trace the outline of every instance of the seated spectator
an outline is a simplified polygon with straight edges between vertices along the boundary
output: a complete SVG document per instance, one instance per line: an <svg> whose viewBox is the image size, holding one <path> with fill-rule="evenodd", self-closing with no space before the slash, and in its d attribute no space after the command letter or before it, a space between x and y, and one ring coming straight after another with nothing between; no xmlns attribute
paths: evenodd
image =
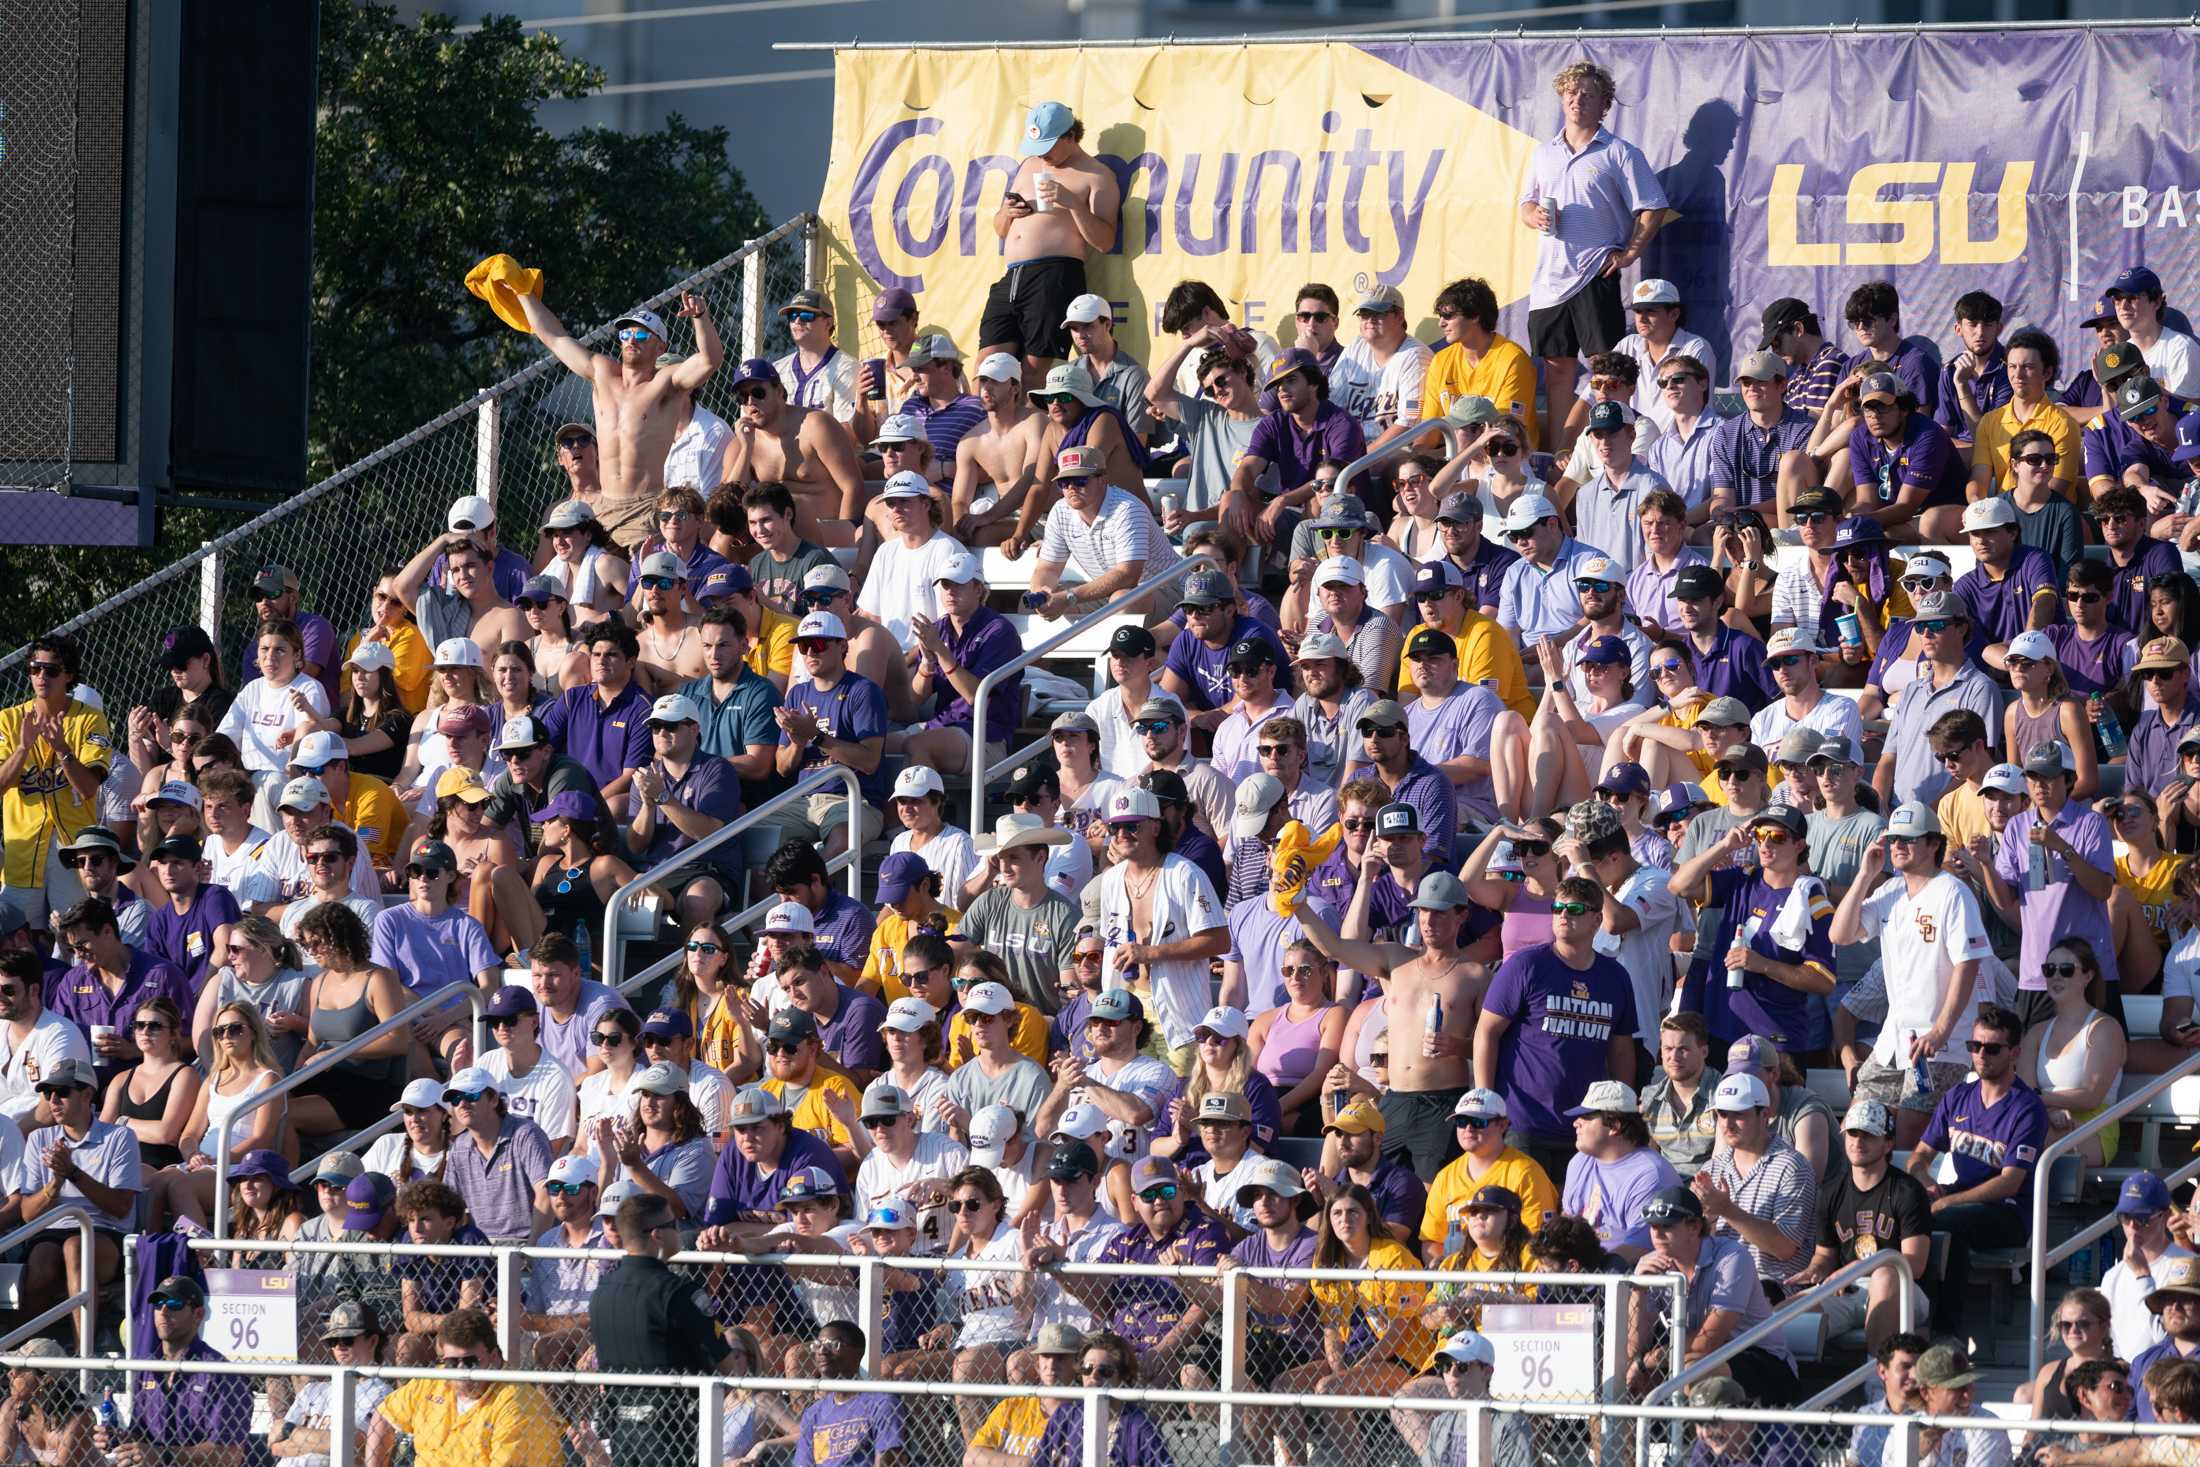
<svg viewBox="0 0 2200 1467"><path fill-rule="evenodd" d="M131 1129L96 1119L97 1082L91 1067L80 1059L64 1059L42 1072L36 1085L42 1108L53 1123L27 1131L15 1183L25 1224L60 1206L81 1202L92 1212L94 1231L90 1277L96 1288L105 1288L120 1276L120 1242L135 1220L139 1193L145 1188L137 1137ZM86 1276L74 1221L52 1223L25 1253L20 1306L26 1313L46 1308L83 1289Z"/></svg>
<svg viewBox="0 0 2200 1467"><path fill-rule="evenodd" d="M1762 1280L1776 1284L1807 1267L1812 1256L1806 1243L1817 1236L1817 1174L1809 1161L1775 1131L1769 1090L1756 1076L1738 1073L1722 1080L1713 1098L1722 1145L1690 1183L1717 1233L1740 1237L1750 1248Z"/></svg>
<svg viewBox="0 0 2200 1467"><path fill-rule="evenodd" d="M330 1241L340 1237L345 1230L346 1201L345 1192L349 1182L364 1174L364 1163L356 1152L331 1149L309 1167L301 1168L297 1175L304 1178L314 1204L297 1234L299 1241ZM295 1260L300 1273L314 1273L334 1255L301 1255Z"/></svg>
<svg viewBox="0 0 2200 1467"><path fill-rule="evenodd" d="M260 1105L232 1120L245 1101L279 1082L283 1074L274 1057L265 1020L248 1000L221 1005L210 1028L212 1055L208 1075L182 1133L181 1144L186 1156L185 1173L165 1173L166 1177L187 1177L203 1215L212 1211L217 1147L224 1147L232 1160L256 1150L277 1148L284 1133L286 1105L282 1101Z"/></svg>
<svg viewBox="0 0 2200 1467"><path fill-rule="evenodd" d="M201 1083L188 1033L174 1004L166 998L153 998L141 1005L130 1026L141 1056L139 1063L119 1072L107 1086L100 1116L104 1122L123 1125L138 1137L141 1164L154 1170L182 1164L180 1142L195 1108ZM41 1062L42 1070L49 1073L59 1060L50 1057ZM0 1128L0 1154L8 1150L5 1129ZM6 972L6 961L0 958L0 973Z"/></svg>
<svg viewBox="0 0 2200 1467"><path fill-rule="evenodd" d="M793 1126L828 1141L844 1171L853 1169L855 1158L847 1120L852 1118L861 1093L848 1075L825 1067L830 1061L813 1017L791 1006L774 1017L765 1038L767 1076L760 1085L788 1106Z"/></svg>
<svg viewBox="0 0 2200 1467"><path fill-rule="evenodd" d="M1375 1103L1361 1097L1339 1104L1325 1125L1322 1152L1317 1168L1301 1174L1309 1192L1321 1200L1347 1188L1365 1189L1376 1201L1379 1216L1391 1235L1402 1243L1410 1244L1417 1236L1427 1212L1427 1188L1403 1158L1386 1154L1384 1146L1385 1116ZM1325 1093L1325 1105L1340 1094L1333 1090Z"/></svg>
<svg viewBox="0 0 2200 1467"><path fill-rule="evenodd" d="M1527 1249L1534 1232L1522 1222L1523 1199L1508 1187L1489 1185L1480 1188L1461 1206L1462 1226L1459 1248L1434 1264L1444 1271L1464 1273L1508 1273L1536 1271ZM1483 1304L1526 1299L1530 1292L1498 1285L1460 1283L1439 1283L1431 1288L1421 1321L1441 1339L1479 1324Z"/></svg>
<svg viewBox="0 0 2200 1467"><path fill-rule="evenodd" d="M236 741L246 769L260 786L276 779L287 767L292 746L305 735L323 727L335 728L324 685L304 667L304 644L296 622L270 621L260 624L255 643L259 659L260 674L243 685L215 731Z"/></svg>
<svg viewBox="0 0 2200 1467"><path fill-rule="evenodd" d="M2132 1358L2129 1378L2134 1387L2136 1419L2144 1423L2167 1418L2158 1411L2153 1396L2157 1383L2151 1375L2163 1362L2190 1362L2200 1354L2200 1260L2189 1257L2161 1260L2154 1269L2154 1285L2146 1300L2148 1310L2158 1316L2164 1336Z"/></svg>
<svg viewBox="0 0 2200 1467"><path fill-rule="evenodd" d="M908 992L898 976L904 947L913 936L924 934L943 936L956 930L961 914L938 899L949 887L948 881L917 852L901 850L887 856L880 864L876 891L879 907L860 984L864 994L888 1000Z"/></svg>
<svg viewBox="0 0 2200 1467"><path fill-rule="evenodd" d="M573 1144L575 1133L575 1090L573 1078L545 1054L539 1042L539 1009L532 993L521 987L504 987L491 996L485 1008L487 1026L498 1048L483 1057L481 1066L495 1081L512 1115L537 1123L551 1143L553 1155L563 1155Z"/></svg>
<svg viewBox="0 0 2200 1467"><path fill-rule="evenodd" d="M703 1227L695 1246L712 1252L757 1235L778 1223L775 1210L778 1192L784 1177L806 1167L820 1167L840 1186L846 1177L827 1142L795 1127L779 1096L760 1086L749 1086L736 1093L727 1116L734 1137L719 1155L710 1184Z"/></svg>
<svg viewBox="0 0 2200 1467"><path fill-rule="evenodd" d="M1589 1086L1581 1103L1566 1112L1574 1123L1576 1154L1567 1167L1562 1196L1562 1209L1591 1223L1605 1247L1624 1256L1638 1256L1649 1249L1649 1238L1643 1230L1644 1210L1652 1198L1679 1184L1678 1175L1651 1144L1635 1091L1620 1081L1599 1081Z"/></svg>
<svg viewBox="0 0 2200 1467"><path fill-rule="evenodd" d="M2080 937L2092 944L2105 983L2113 989L2119 972L2108 905L2115 889L2112 835L2106 821L2071 798L2075 776L2059 743L2037 747L2022 767L2032 808L2018 814L2002 833L1990 863L1979 863L1985 898L2008 924L2022 933L2017 970L2025 1014L2035 1017L2050 1006L2042 967L2051 944L2065 937Z"/></svg>
<svg viewBox="0 0 2200 1467"><path fill-rule="evenodd" d="M1692 1177L1710 1159L1717 1138L1717 1121L1710 1102L1723 1073L1707 1064L1711 1045L1701 1014L1673 1013L1662 1019L1659 1032L1661 1065L1640 1093L1641 1112L1656 1147L1683 1180Z"/></svg>
<svg viewBox="0 0 2200 1467"><path fill-rule="evenodd" d="M2029 1076L2048 1111L2048 1138L2051 1143L2090 1120L2113 1102L2122 1084L2128 1045L2122 1027L2112 1016L2093 1005L2091 994L2106 996L2105 978L2093 946L2082 937L2067 937L2048 950L2041 968L2051 1006L2025 1035L2017 1073ZM2079 1167L2099 1166L2117 1154L2121 1123L2111 1123L2079 1144L2074 1153Z"/></svg>
<svg viewBox="0 0 2200 1467"><path fill-rule="evenodd" d="M55 916L55 932L76 960L74 965L46 982L53 1011L88 1034L98 1080L103 1085L138 1055L127 1031L138 1007L152 997L166 997L180 1009L193 1006L192 990L178 969L147 951L123 943L111 904L97 898L85 898Z"/></svg>
<svg viewBox="0 0 2200 1467"><path fill-rule="evenodd" d="M703 1215L716 1156L698 1109L688 1093L687 1076L675 1066L655 1063L632 1079L629 1092L635 1097L636 1119L615 1123L599 1120L598 1151L609 1147L619 1162L621 1177L632 1181L643 1191L664 1199L685 1229Z"/></svg>
<svg viewBox="0 0 2200 1467"><path fill-rule="evenodd" d="M2131 1396L2127 1363L2111 1346L2111 1303L2099 1289L2069 1288L2056 1306L2050 1327L2067 1353L2043 1367L2032 1381L2018 1388L2016 1400L2032 1405L2040 1418L2051 1420L2129 1419L2127 1409ZM2123 1387L2117 1398L2114 1417L2097 1418L2079 1401L2078 1373L2089 1370L2086 1390L2097 1390L2101 1367L2106 1366ZM2159 1325L2140 1303L2141 1314L2152 1327Z"/></svg>
<svg viewBox="0 0 2200 1467"><path fill-rule="evenodd" d="M452 1137L446 1157L445 1181L463 1200L468 1216L492 1241L505 1242L532 1237L539 1229L535 1219L544 1212L540 1189L551 1163L550 1143L539 1125L511 1113L497 1082L485 1069L471 1067L454 1072L443 1097L452 1114Z"/></svg>
<svg viewBox="0 0 2200 1467"><path fill-rule="evenodd" d="M1761 1408L1738 1379L1729 1375L1705 1379L1690 1387L1685 1396L1688 1405L1710 1414L1695 1427L1695 1441L1687 1459L1688 1467L1717 1467L1726 1463L1746 1463L1753 1467L1805 1467L1816 1459L1792 1426L1782 1422L1767 1423L1725 1419L1721 1412Z"/></svg>
<svg viewBox="0 0 2200 1467"><path fill-rule="evenodd" d="M1181 1154L1202 1157L1185 1172L1187 1183L1198 1190L1209 1211L1243 1233L1256 1225L1250 1211L1237 1202L1241 1185L1266 1158L1259 1152L1252 1115L1242 1093L1216 1090L1202 1098L1190 1124L1197 1140Z"/></svg>
<svg viewBox="0 0 2200 1467"><path fill-rule="evenodd" d="M304 1002L305 1041L298 1054L297 1065L310 1064L321 1050L348 1042L398 1014L412 1000L389 968L373 962L366 928L347 903L327 902L313 908L299 924L299 945L304 955L321 969L311 980ZM287 1097L289 1122L303 1136L323 1136L360 1129L387 1115L402 1083L414 1034L401 1029L388 1032L292 1091ZM417 1027L432 1033L438 1024L432 1019Z"/></svg>
<svg viewBox="0 0 2200 1467"><path fill-rule="evenodd" d="M930 1255L944 1250L950 1213L947 1184L968 1165L968 1153L962 1144L944 1130L922 1130L915 1099L884 1076L869 1085L862 1099L859 1129L852 1133L855 1151L862 1159L857 1169L853 1197L867 1218L883 1201L896 1201L908 1207L918 1229L917 1251Z"/></svg>
<svg viewBox="0 0 2200 1467"><path fill-rule="evenodd" d="M139 1377L131 1403L128 1437L103 1425L92 1432L92 1445L119 1461L186 1460L209 1467L233 1467L246 1459L253 1426L253 1394L249 1381L241 1376L194 1375L185 1400L178 1400L169 1384L176 1376L149 1370ZM153 1328L161 1359L173 1362L221 1362L227 1358L203 1341L201 1334L207 1318L206 1295L196 1280L173 1274L154 1286L150 1298Z"/></svg>
<svg viewBox="0 0 2200 1467"><path fill-rule="evenodd" d="M408 902L385 908L375 922L371 958L376 965L398 973L412 999L422 998L453 984L472 984L487 988L499 981L504 965L481 923L452 901L459 880L454 852L441 841L429 840L415 847L404 873L409 893ZM461 1044L471 1043L462 1026L445 1029L436 1042L440 1055L448 1059Z"/></svg>
<svg viewBox="0 0 2200 1467"><path fill-rule="evenodd" d="M700 751L700 708L683 693L658 698L648 712L648 731L654 755L646 768L636 771L626 832L633 859L643 867L655 867L704 840L744 811L737 774L730 761ZM680 922L692 923L710 920L744 889L740 845L729 841L703 857L701 869L686 867L670 878L667 892Z"/></svg>
<svg viewBox="0 0 2200 1467"><path fill-rule="evenodd" d="M563 1423L538 1386L482 1380L468 1373L445 1377L432 1376L406 1381L381 1402L370 1424L365 1460L374 1467L388 1467L399 1433L410 1438L419 1467L451 1467L484 1454L483 1441L504 1442L514 1467L544 1467L559 1460ZM494 1322L480 1307L461 1307L447 1313L410 1364L440 1363L445 1369L498 1371L506 1368Z"/></svg>
<svg viewBox="0 0 2200 1467"><path fill-rule="evenodd" d="M286 1074L294 1069L308 1029L305 1009L310 978L302 950L265 917L239 917L226 946L226 962L210 975L202 988L192 1033L202 1055L211 1055L207 1031L218 1008L233 1001L248 1003L259 1010L267 1022L278 1067Z"/></svg>
<svg viewBox="0 0 2200 1467"><path fill-rule="evenodd" d="M2147 1307L2158 1265L2164 1260L2190 1256L2190 1251L2174 1240L2168 1224L2175 1211L2168 1187L2156 1175L2143 1172L2126 1180L2120 1191L2115 1209L2124 1245L2123 1255L2105 1272L2099 1289L2106 1307L2094 1332L2113 1355L2128 1360L2160 1341L2165 1330L2160 1316Z"/></svg>
<svg viewBox="0 0 2200 1467"><path fill-rule="evenodd" d="M1253 1069L1276 1095L1278 1134L1310 1136L1318 1129L1321 1090L1341 1051L1345 1026L1351 1012L1333 991L1337 976L1335 966L1308 940L1301 938L1284 949L1277 968L1285 1000L1253 1018L1244 1043Z"/></svg>
<svg viewBox="0 0 2200 1467"><path fill-rule="evenodd" d="M989 1467L1004 1460L1019 1463L1028 1461L1043 1436L1047 1420L1060 1401L1032 1396L1003 1399L993 1406L975 1435L971 1436L966 1460ZM1084 1350L1085 1336L1076 1326L1054 1321L1040 1327L1033 1344L1023 1353L1031 1362L1037 1385L1068 1387L1076 1384L1076 1365Z"/></svg>
<svg viewBox="0 0 2200 1467"><path fill-rule="evenodd" d="M1488 1399L1497 1361L1491 1341L1471 1330L1452 1335L1437 1349L1429 1367L1432 1374L1410 1382L1395 1394L1402 1402L1425 1396L1462 1400ZM1431 1464L1455 1461L1467 1452L1464 1435L1470 1416L1456 1412L1417 1412L1404 1405L1391 1407L1388 1418L1417 1462ZM1508 1412L1494 1416L1495 1450L1503 1461L1525 1461L1534 1451L1529 1418Z"/></svg>
<svg viewBox="0 0 2200 1467"><path fill-rule="evenodd" d="M955 987L959 1002L948 1037L947 1107L940 1112L947 1129L966 1134L970 1118L992 1104L1006 1105L1025 1123L1035 1115L1051 1089L1051 1078L1038 1061L1045 1056L1045 1019L1037 1009L1017 1002L1003 983L984 974L986 969L1002 967L992 954L973 950L956 976Z"/></svg>
<svg viewBox="0 0 2200 1467"><path fill-rule="evenodd" d="M1156 1128L1155 1153L1187 1161L1199 1151L1194 1127L1205 1096L1218 1093L1238 1094L1246 1098L1254 1146L1265 1149L1279 1131L1281 1113L1274 1087L1254 1065L1248 1042L1250 1025L1243 1012L1235 1007L1221 1006L1210 1009L1193 1029L1195 1056L1186 1074L1181 1091Z"/></svg>
<svg viewBox="0 0 2200 1467"><path fill-rule="evenodd" d="M1095 1317L1125 1331L1140 1357L1131 1366L1134 1377L1154 1382L1183 1381L1187 1370L1202 1371L1207 1379L1219 1379L1220 1342L1210 1325L1210 1312L1170 1277L1121 1274L1097 1277L1065 1276L1061 1284L1093 1310ZM1229 1246L1228 1230L1194 1198L1172 1162L1149 1156L1133 1165L1130 1182L1136 1200L1136 1218L1095 1259L1105 1263L1151 1263L1165 1259L1193 1266L1213 1265Z"/></svg>
<svg viewBox="0 0 2200 1467"><path fill-rule="evenodd" d="M723 1140L725 1107L732 1087L723 1073L697 1058L691 1020L683 1009L653 1009L641 1026L637 1043L643 1060L650 1065L667 1065L686 1078L686 1093L699 1113L702 1133L716 1145Z"/></svg>
<svg viewBox="0 0 2200 1467"><path fill-rule="evenodd" d="M1418 1235L1424 1262L1433 1267L1466 1248L1470 1240L1469 1215L1486 1191L1499 1190L1514 1198L1513 1221L1524 1229L1522 1241L1538 1227L1545 1215L1559 1208L1558 1192L1541 1166L1510 1144L1510 1121L1504 1098L1493 1091L1476 1089L1464 1093L1451 1112L1462 1155L1440 1171L1430 1185Z"/></svg>
<svg viewBox="0 0 2200 1467"><path fill-rule="evenodd" d="M1629 1388L1641 1392L1675 1364L1691 1364L1771 1313L1749 1252L1740 1241L1711 1234L1694 1191L1677 1184L1657 1192L1642 1210L1652 1249L1635 1264L1637 1274L1684 1273L1688 1280L1685 1342L1654 1342L1664 1314L1642 1294L1630 1305ZM1727 1359L1725 1369L1753 1398L1773 1407L1788 1404L1798 1393L1794 1363L1783 1338L1775 1334Z"/></svg>
<svg viewBox="0 0 2200 1467"><path fill-rule="evenodd" d="M911 698L920 703L933 699L937 710L929 720L905 734L888 735L887 751L906 754L913 763L949 773L978 773L1003 759L1024 707L1023 674L1019 669L1000 679L988 693L983 748L973 748L974 701L980 682L1011 663L1022 650L1021 638L1006 619L985 604L987 590L977 556L962 551L939 567L935 584L940 614L937 619L922 613L911 622L911 633L919 653L911 683Z"/></svg>
<svg viewBox="0 0 2200 1467"><path fill-rule="evenodd" d="M777 977L789 1008L805 1015L814 1028L824 1056L859 1086L884 1068L885 1052L878 1034L885 1007L878 998L836 981L826 970L825 958L815 950L796 950L780 960Z"/></svg>
<svg viewBox="0 0 2200 1467"><path fill-rule="evenodd" d="M443 1084L431 1078L420 1078L407 1083L398 1101L387 1109L399 1115L400 1129L376 1140L363 1158L368 1175L379 1174L401 1186L420 1179L442 1181L452 1134L451 1114L443 1102Z"/></svg>
<svg viewBox="0 0 2200 1467"><path fill-rule="evenodd" d="M229 1195L229 1225L225 1237L246 1240L290 1239L296 1237L304 1222L304 1197L279 1153L272 1150L248 1151L232 1165ZM290 1254L243 1251L226 1255L233 1267L257 1269L281 1269L290 1262Z"/></svg>
<svg viewBox="0 0 2200 1467"><path fill-rule="evenodd" d="M923 997L909 996L894 1000L878 1029L888 1062L880 1075L908 1094L922 1131L943 1129L938 1102L946 1097L946 1043L939 1020L941 1010ZM938 986L952 991L945 978L953 960L945 942L927 937L919 939L920 943L938 942L938 951L925 950L918 959L924 966L917 971L929 984L938 974Z"/></svg>

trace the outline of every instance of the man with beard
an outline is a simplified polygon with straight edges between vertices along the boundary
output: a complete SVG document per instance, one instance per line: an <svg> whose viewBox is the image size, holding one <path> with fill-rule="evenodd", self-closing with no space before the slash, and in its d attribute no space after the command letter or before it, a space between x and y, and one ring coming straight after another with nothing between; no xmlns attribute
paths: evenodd
<svg viewBox="0 0 2200 1467"><path fill-rule="evenodd" d="M728 387L742 405L720 474L720 483L742 490L775 483L784 485L796 501L795 528L801 537L822 545L852 544L862 517L864 484L860 460L852 435L829 413L792 404L773 365L763 357L744 360Z"/></svg>

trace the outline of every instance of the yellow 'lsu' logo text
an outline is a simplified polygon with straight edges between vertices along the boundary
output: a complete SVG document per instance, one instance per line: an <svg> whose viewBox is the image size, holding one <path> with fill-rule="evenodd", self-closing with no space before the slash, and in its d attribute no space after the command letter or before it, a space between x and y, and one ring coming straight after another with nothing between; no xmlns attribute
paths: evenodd
<svg viewBox="0 0 2200 1467"><path fill-rule="evenodd" d="M1839 242L1805 239L1804 164L1778 164L1767 205L1767 263L1772 266L1915 265L1934 259L1937 238L1939 263L1976 265L2009 263L2024 255L2028 236L2026 201L2035 166L2029 159L2007 162L1995 200L1995 234L1980 240L1971 234L1970 203L1977 164L1970 162L1895 161L1867 165L1851 175L1846 193L1846 221L1851 227L1893 227L1890 237ZM1883 198L1886 189L1936 184L1938 194Z"/></svg>

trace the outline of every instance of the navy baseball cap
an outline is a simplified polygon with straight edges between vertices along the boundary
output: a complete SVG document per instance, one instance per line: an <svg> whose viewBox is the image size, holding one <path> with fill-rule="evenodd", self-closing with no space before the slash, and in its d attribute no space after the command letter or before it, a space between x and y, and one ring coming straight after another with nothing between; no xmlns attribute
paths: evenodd
<svg viewBox="0 0 2200 1467"><path fill-rule="evenodd" d="M1595 787L1597 791L1608 792L1624 796L1649 795L1651 788L1649 777L1644 766L1635 762L1620 762L1610 766Z"/></svg>
<svg viewBox="0 0 2200 1467"><path fill-rule="evenodd" d="M2104 292L2110 299L2118 295L2163 294L2159 276L2152 269L2142 266L2131 266L2119 273L2109 284Z"/></svg>
<svg viewBox="0 0 2200 1467"><path fill-rule="evenodd" d="M728 385L736 387L750 383L778 383L780 379L772 362L764 357L744 359Z"/></svg>

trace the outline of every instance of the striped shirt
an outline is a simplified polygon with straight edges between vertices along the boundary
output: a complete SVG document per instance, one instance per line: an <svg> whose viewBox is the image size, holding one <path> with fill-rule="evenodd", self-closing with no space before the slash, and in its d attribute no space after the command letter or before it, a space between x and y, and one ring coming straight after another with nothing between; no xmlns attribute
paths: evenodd
<svg viewBox="0 0 2200 1467"><path fill-rule="evenodd" d="M1064 499L1049 511L1039 559L1052 565L1073 562L1087 579L1096 579L1119 565L1144 563L1141 579L1148 579L1179 559L1147 507L1123 488L1110 485L1094 519L1090 523Z"/></svg>
<svg viewBox="0 0 2200 1467"><path fill-rule="evenodd" d="M1783 1235L1801 1244L1787 1260L1775 1259L1753 1244L1747 1244L1761 1278L1778 1282L1802 1271L1811 1259L1817 1224L1817 1181L1801 1153L1791 1144L1774 1136L1755 1168L1745 1178L1736 1170L1731 1149L1719 1149L1703 1167L1702 1174L1722 1185L1736 1206L1744 1213L1777 1226ZM1723 1222L1715 1230L1739 1237L1731 1225Z"/></svg>
<svg viewBox="0 0 2200 1467"><path fill-rule="evenodd" d="M1787 405L1816 416L1846 375L1847 359L1837 346L1829 341L1822 344L1809 360L1790 377L1785 400Z"/></svg>

